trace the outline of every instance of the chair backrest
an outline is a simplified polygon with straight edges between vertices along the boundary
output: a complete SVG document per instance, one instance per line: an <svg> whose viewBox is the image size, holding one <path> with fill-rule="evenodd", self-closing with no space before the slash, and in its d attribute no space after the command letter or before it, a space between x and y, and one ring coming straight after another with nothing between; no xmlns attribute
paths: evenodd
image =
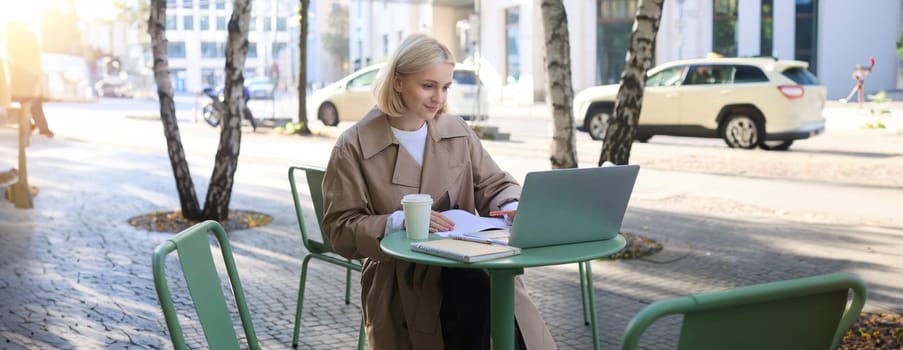
<svg viewBox="0 0 903 350"><path fill-rule="evenodd" d="M322 184L325 173L325 169L321 167L302 165L297 166L290 166L288 174L297 219L302 236L302 240L305 247L309 252L318 253L334 253L332 247L328 240L324 238L320 241L312 240L305 224L302 209L301 200L296 182L298 176L295 171L303 171L305 176L317 220L316 224L318 229L321 229L320 224L323 218L323 197Z"/></svg>
<svg viewBox="0 0 903 350"><path fill-rule="evenodd" d="M864 282L857 276L847 273L835 273L805 278L741 287L723 291L680 297L656 302L641 310L628 325L621 343L621 349L635 349L643 332L658 319L667 315L682 314L683 318L677 349L835 349L843 335L856 319L865 303L866 289ZM852 304L847 309L848 295L850 290L854 292Z"/></svg>
<svg viewBox="0 0 903 350"><path fill-rule="evenodd" d="M249 348L259 349L258 342L249 313L226 233L220 224L214 221L205 221L186 229L158 246L154 251L153 264L154 281L158 296L175 350L187 348L170 291L165 276L165 261L169 253L176 251L178 255L187 286L198 317L210 349L239 349L239 343L226 302L222 285L213 260L208 233L212 231L219 244L231 285L234 298L241 320Z"/></svg>

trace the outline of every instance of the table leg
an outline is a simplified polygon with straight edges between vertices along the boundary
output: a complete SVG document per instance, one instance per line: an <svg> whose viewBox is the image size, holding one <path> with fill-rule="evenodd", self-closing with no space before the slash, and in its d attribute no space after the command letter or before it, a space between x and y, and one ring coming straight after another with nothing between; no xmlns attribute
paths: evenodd
<svg viewBox="0 0 903 350"><path fill-rule="evenodd" d="M514 319L514 277L523 273L523 268L516 269L489 269L491 296L491 349L497 350L514 349L515 324Z"/></svg>
<svg viewBox="0 0 903 350"><path fill-rule="evenodd" d="M592 260L585 262L586 282L586 291L588 295L589 306L590 322L592 326L592 330L593 346L594 350L599 350L599 327L597 323L597 314L595 305L593 280L592 275L591 264Z"/></svg>
<svg viewBox="0 0 903 350"><path fill-rule="evenodd" d="M29 139L31 135L31 103L27 102L20 103L19 118L19 127L18 170L18 182L10 187L11 193L11 198L16 208L25 209L33 208L33 202L30 187L28 183L28 175L25 149L29 144Z"/></svg>

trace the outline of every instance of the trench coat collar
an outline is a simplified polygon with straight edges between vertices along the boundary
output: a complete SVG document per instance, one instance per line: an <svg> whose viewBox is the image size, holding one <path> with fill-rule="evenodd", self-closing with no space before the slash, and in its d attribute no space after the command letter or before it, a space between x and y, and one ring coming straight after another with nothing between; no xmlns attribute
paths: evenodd
<svg viewBox="0 0 903 350"><path fill-rule="evenodd" d="M464 122L458 122L453 115L442 115L428 121L428 137L433 142L427 142L424 150L423 167L419 166L410 154L398 148L392 183L418 188L420 193L439 195L445 192L446 182L454 179L460 164L453 164L452 150L441 142L444 139L467 136L468 131ZM389 116L374 108L359 122L359 141L361 145L364 159L369 159L382 152L392 145L399 145L399 141L395 138L388 120Z"/></svg>

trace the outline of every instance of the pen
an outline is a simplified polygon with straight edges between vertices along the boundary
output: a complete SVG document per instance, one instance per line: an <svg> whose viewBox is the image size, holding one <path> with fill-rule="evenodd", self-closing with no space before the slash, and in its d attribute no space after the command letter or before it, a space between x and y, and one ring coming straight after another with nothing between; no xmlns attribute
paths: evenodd
<svg viewBox="0 0 903 350"><path fill-rule="evenodd" d="M461 234L456 233L453 233L448 236L453 239L468 241L487 244L507 245L505 242L489 238L485 238L465 233Z"/></svg>

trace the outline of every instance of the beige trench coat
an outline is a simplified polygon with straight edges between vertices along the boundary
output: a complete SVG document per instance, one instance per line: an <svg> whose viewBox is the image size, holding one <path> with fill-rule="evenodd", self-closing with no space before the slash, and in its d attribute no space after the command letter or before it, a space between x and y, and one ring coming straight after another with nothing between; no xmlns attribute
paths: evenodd
<svg viewBox="0 0 903 350"><path fill-rule="evenodd" d="M380 249L379 242L384 233L388 216L401 209L400 200L404 195L414 193L429 193L434 200L433 209L439 211L456 208L479 213L484 216L506 203L519 198L521 188L513 177L501 170L484 149L476 135L459 117L445 114L429 121L422 168L401 146L391 131L387 116L374 109L358 123L343 133L336 142L325 175L323 186L325 204L323 230L337 252L348 258L369 258L362 271L362 301L370 349L442 349L443 345L439 314L442 297L440 267L421 265L394 259ZM528 296L521 280L517 277L515 287L515 315L529 349L556 349L555 344L538 311Z"/></svg>

